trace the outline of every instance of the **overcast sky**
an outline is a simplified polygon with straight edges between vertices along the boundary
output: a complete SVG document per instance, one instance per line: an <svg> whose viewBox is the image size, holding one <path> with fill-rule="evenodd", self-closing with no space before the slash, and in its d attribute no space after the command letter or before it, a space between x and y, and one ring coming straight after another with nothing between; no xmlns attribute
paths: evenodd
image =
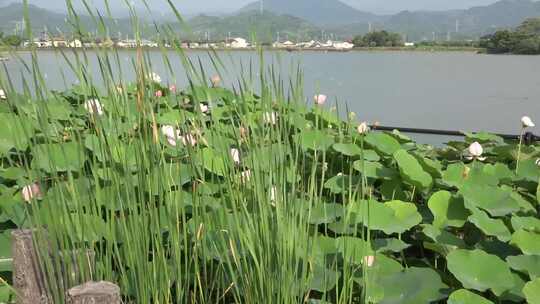
<svg viewBox="0 0 540 304"><path fill-rule="evenodd" d="M468 8L473 6L484 5L496 2L496 0L341 0L361 10L377 13L393 13L404 10L442 10L464 8ZM226 13L233 11L255 0L172 0L179 8L190 14L203 12L216 13L222 11ZM33 4L52 9L59 10L65 6L65 0L28 0ZM155 10L162 10L168 7L167 0L146 0ZM124 6L125 0L109 0L113 7L119 9ZM89 0L96 4L104 3L104 0ZM0 2L13 2L17 1L22 2L22 0L0 0ZM142 0L128 0L137 3L142 3ZM73 2L78 2L81 0L73 0Z"/></svg>

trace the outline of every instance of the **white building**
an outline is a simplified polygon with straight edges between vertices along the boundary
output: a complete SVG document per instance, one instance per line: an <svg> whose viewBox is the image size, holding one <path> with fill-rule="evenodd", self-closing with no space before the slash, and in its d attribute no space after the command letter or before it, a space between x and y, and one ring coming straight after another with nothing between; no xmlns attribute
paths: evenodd
<svg viewBox="0 0 540 304"><path fill-rule="evenodd" d="M249 44L246 39L240 38L233 38L230 44L232 48L245 48L249 47Z"/></svg>
<svg viewBox="0 0 540 304"><path fill-rule="evenodd" d="M415 43L411 42L405 42L404 45L406 47L414 47L415 45Z"/></svg>
<svg viewBox="0 0 540 304"><path fill-rule="evenodd" d="M340 50L349 50L353 48L354 48L354 44L347 42L334 42L333 45L334 48Z"/></svg>
<svg viewBox="0 0 540 304"><path fill-rule="evenodd" d="M83 45L81 41L77 39L74 40L69 43L69 47L74 48L81 48Z"/></svg>

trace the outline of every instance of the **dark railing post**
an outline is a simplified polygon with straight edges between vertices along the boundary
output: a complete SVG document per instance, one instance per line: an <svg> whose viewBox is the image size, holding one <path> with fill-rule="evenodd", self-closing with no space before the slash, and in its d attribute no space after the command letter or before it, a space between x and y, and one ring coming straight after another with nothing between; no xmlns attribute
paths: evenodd
<svg viewBox="0 0 540 304"><path fill-rule="evenodd" d="M34 247L33 230L16 230L12 232L13 277L14 288L17 293L17 304L43 304L50 303L45 282L36 251Z"/></svg>
<svg viewBox="0 0 540 304"><path fill-rule="evenodd" d="M70 289L67 294L67 304L121 304L120 289L117 285L109 282L102 281L100 282L88 282L84 284Z"/></svg>

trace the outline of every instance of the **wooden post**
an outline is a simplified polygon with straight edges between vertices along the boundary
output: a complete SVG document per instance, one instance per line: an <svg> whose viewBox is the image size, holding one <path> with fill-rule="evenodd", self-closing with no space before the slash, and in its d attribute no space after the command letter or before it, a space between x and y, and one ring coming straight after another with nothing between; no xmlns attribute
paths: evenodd
<svg viewBox="0 0 540 304"><path fill-rule="evenodd" d="M12 232L13 278L14 289L17 291L17 304L41 304L50 303L43 275L34 245L33 234L33 230L16 230Z"/></svg>
<svg viewBox="0 0 540 304"><path fill-rule="evenodd" d="M102 281L100 282L88 282L82 285L72 288L68 291L67 298L67 304L121 304L120 289L117 285L109 282Z"/></svg>

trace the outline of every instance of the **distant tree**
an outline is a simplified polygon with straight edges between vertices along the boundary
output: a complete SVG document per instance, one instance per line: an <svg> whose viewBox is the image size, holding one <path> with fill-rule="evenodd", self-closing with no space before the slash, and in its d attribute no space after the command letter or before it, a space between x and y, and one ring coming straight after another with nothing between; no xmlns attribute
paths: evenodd
<svg viewBox="0 0 540 304"><path fill-rule="evenodd" d="M540 35L540 18L531 18L527 19L518 27L516 31L524 34L531 35Z"/></svg>
<svg viewBox="0 0 540 304"><path fill-rule="evenodd" d="M3 44L14 47L19 47L22 43L22 39L20 36L14 35L7 35L9 36L2 37L2 40Z"/></svg>
<svg viewBox="0 0 540 304"><path fill-rule="evenodd" d="M363 36L356 36L353 40L353 44L358 47L391 47L404 45L400 34L388 32L383 30L384 31L378 31L369 33Z"/></svg>
<svg viewBox="0 0 540 304"><path fill-rule="evenodd" d="M514 35L511 31L505 30L501 30L503 31L498 31L491 35L483 37L481 42L481 46L487 49L489 53L493 53L498 54L511 52L514 46Z"/></svg>

